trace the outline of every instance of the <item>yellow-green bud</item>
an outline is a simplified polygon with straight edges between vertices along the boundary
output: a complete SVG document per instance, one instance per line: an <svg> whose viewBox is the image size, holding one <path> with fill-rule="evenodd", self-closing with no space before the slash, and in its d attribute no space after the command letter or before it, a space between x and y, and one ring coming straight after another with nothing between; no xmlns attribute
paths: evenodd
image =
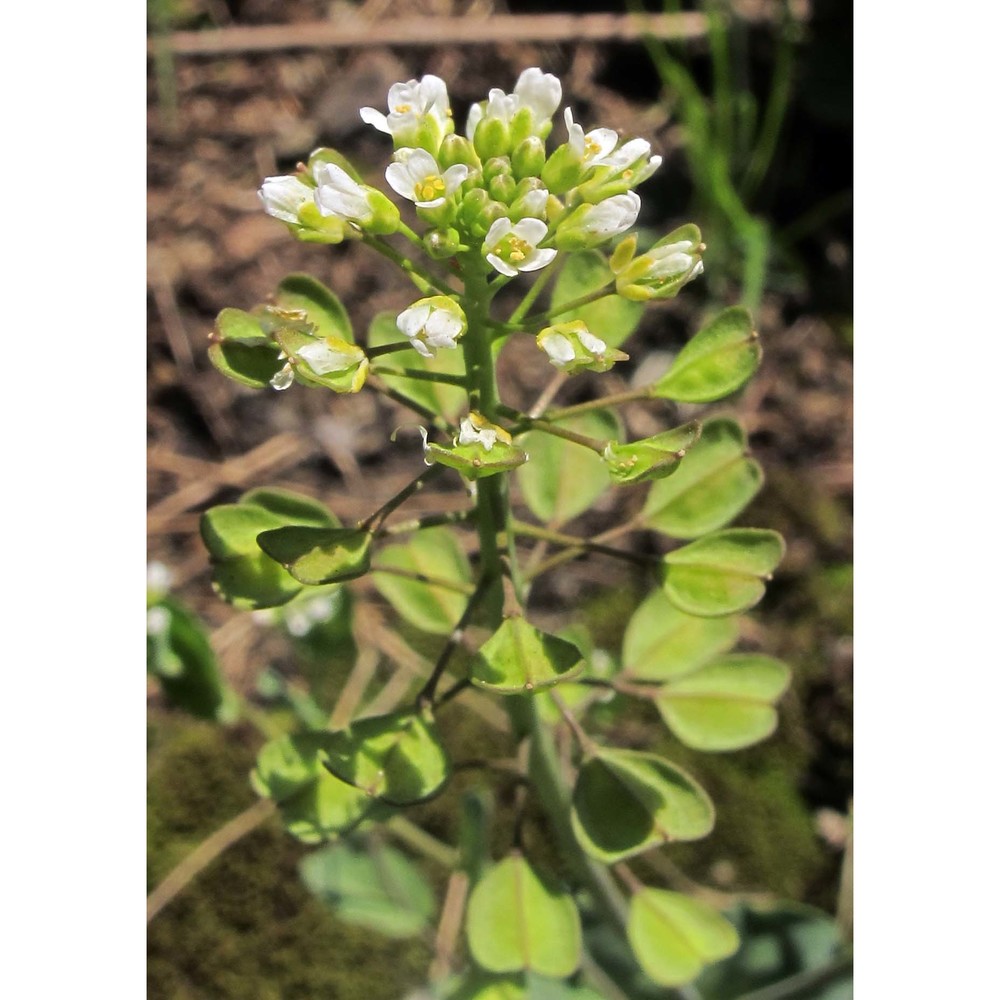
<svg viewBox="0 0 1000 1000"><path fill-rule="evenodd" d="M499 176L508 175L511 173L511 162L510 158L505 156L495 156L486 161L483 166L483 178L487 183Z"/></svg>
<svg viewBox="0 0 1000 1000"><path fill-rule="evenodd" d="M473 144L480 158L485 161L493 157L506 155L510 148L510 133L507 124L501 119L497 117L484 117L478 124L474 133Z"/></svg>
<svg viewBox="0 0 1000 1000"><path fill-rule="evenodd" d="M495 176L488 182L488 191L491 197L497 201L508 204L512 201L515 195L517 185L512 175L508 173Z"/></svg>
<svg viewBox="0 0 1000 1000"><path fill-rule="evenodd" d="M583 162L567 143L557 148L547 160L541 171L541 178L547 189L554 194L562 195L578 184L583 174Z"/></svg>
<svg viewBox="0 0 1000 1000"><path fill-rule="evenodd" d="M514 150L511 159L513 172L516 179L521 180L528 178L539 178L546 161L545 142L537 136L529 136L517 145Z"/></svg>
<svg viewBox="0 0 1000 1000"><path fill-rule="evenodd" d="M668 299L676 296L683 286L703 271L702 255L705 249L698 226L688 224L677 229L659 241L647 252L633 259L617 272L616 287L618 294L634 301L646 301L650 299Z"/></svg>
<svg viewBox="0 0 1000 1000"><path fill-rule="evenodd" d="M469 167L471 171L481 169L480 161L471 142L463 136L452 134L445 137L438 153L437 159L443 170L450 166L457 164L463 164Z"/></svg>
<svg viewBox="0 0 1000 1000"><path fill-rule="evenodd" d="M424 236L423 241L429 255L434 259L447 259L468 248L462 243L460 234L454 227L429 230Z"/></svg>

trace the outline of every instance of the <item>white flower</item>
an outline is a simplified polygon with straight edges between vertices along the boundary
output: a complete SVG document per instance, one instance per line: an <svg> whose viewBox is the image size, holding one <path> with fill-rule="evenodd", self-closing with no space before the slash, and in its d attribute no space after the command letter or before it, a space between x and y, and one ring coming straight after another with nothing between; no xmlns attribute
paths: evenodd
<svg viewBox="0 0 1000 1000"><path fill-rule="evenodd" d="M397 327L409 340L414 349L424 357L432 357L439 348L456 349L458 340L467 330L466 316L459 305L444 296L435 296L420 300L399 314L396 323Z"/></svg>
<svg viewBox="0 0 1000 1000"><path fill-rule="evenodd" d="M458 188L468 176L468 167L463 164L454 164L442 172L433 156L425 150L418 148L405 148L398 151L397 161L390 164L386 171L386 178L390 186L400 195L412 201L420 208L432 208L442 205Z"/></svg>
<svg viewBox="0 0 1000 1000"><path fill-rule="evenodd" d="M574 122L571 108L567 107L564 112L564 118L568 132L568 144L573 152L583 163L585 167L603 166L618 143L619 135L615 130L606 128L596 128L584 134L582 126Z"/></svg>
<svg viewBox="0 0 1000 1000"><path fill-rule="evenodd" d="M642 277L656 281L674 278L689 272L688 281L703 272L703 262L694 243L689 240L682 240L675 243L653 248L644 256L652 261Z"/></svg>
<svg viewBox="0 0 1000 1000"><path fill-rule="evenodd" d="M562 368L573 361L575 357L575 352L571 341L560 333L550 332L546 335L539 335L537 339L538 344L548 356L553 365Z"/></svg>
<svg viewBox="0 0 1000 1000"><path fill-rule="evenodd" d="M593 248L629 229L636 221L641 203L639 197L631 191L604 199L596 204L584 204L573 210L558 226L555 239L558 249L569 250Z"/></svg>
<svg viewBox="0 0 1000 1000"><path fill-rule="evenodd" d="M345 170L333 163L324 162L316 165L314 175L317 185L314 195L316 205L322 215L337 217L346 221L353 221L363 225L371 220L374 214L369 198L369 193L365 187L354 180Z"/></svg>
<svg viewBox="0 0 1000 1000"><path fill-rule="evenodd" d="M299 212L303 206L313 202L314 190L295 175L267 177L257 193L267 214L291 224L299 225Z"/></svg>
<svg viewBox="0 0 1000 1000"><path fill-rule="evenodd" d="M482 445L483 449L488 452L492 450L498 440L503 444L511 445L512 439L509 433L502 428L490 422L478 412L471 411L468 417L461 419L459 434L454 443L456 447L477 443Z"/></svg>
<svg viewBox="0 0 1000 1000"><path fill-rule="evenodd" d="M437 133L437 142L451 130L451 111L445 82L437 76L425 75L418 81L413 79L405 83L394 83L388 93L388 117L372 107L361 108L360 113L361 119L384 133L391 135L398 146L413 145L423 125L430 124Z"/></svg>
<svg viewBox="0 0 1000 1000"><path fill-rule="evenodd" d="M356 345L352 345L336 338L329 337L306 344L295 351L297 359L304 361L315 374L320 375L346 371L358 365L364 359L364 354Z"/></svg>
<svg viewBox="0 0 1000 1000"><path fill-rule="evenodd" d="M519 271L533 271L545 266L553 260L557 251L551 248L540 249L536 246L547 234L547 224L538 218L525 218L516 223L505 217L494 221L486 235L483 245L487 260L498 272L513 278Z"/></svg>
<svg viewBox="0 0 1000 1000"><path fill-rule="evenodd" d="M648 141L637 138L627 142L604 159L603 165L609 167L610 171L604 180L620 176L634 187L652 175L662 162L662 156L649 157L651 147Z"/></svg>
<svg viewBox="0 0 1000 1000"><path fill-rule="evenodd" d="M609 348L605 341L591 333L583 321L576 320L543 329L536 338L536 343L547 355L554 366L569 375L585 370L604 372L608 370L617 362L627 360L629 356L616 349Z"/></svg>
<svg viewBox="0 0 1000 1000"><path fill-rule="evenodd" d="M560 80L552 74L543 74L539 68L533 67L522 72L511 95L498 88L490 89L487 101L474 104L470 107L466 129L466 136L472 141L479 122L484 118L497 118L509 126L515 114L523 107L530 112L532 124L531 134L539 134L547 124L561 101L562 91Z"/></svg>

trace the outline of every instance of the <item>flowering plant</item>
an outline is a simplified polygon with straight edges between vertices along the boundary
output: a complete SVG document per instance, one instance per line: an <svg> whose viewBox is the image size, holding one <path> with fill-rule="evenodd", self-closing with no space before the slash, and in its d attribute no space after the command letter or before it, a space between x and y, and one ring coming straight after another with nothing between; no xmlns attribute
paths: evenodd
<svg viewBox="0 0 1000 1000"><path fill-rule="evenodd" d="M698 227L688 223L638 253L639 186L662 165L646 140L577 124L569 107L553 129L563 92L558 78L531 67L508 94L497 88L469 110L463 134L457 133L445 82L432 75L392 86L386 111L364 107L361 119L392 139L394 152L384 178L402 205L366 182L339 152L319 148L291 176L266 178L259 192L264 209L300 240L319 243L362 242L402 270L419 294L395 316L378 317L361 345L336 294L308 275L290 275L267 302L249 311L223 309L208 354L220 372L250 388L286 390L297 384L342 393L376 390L415 412L422 424L413 482L357 523L346 525L315 499L262 488L206 512L201 523L218 594L240 609L292 608L367 575L401 622L440 641L436 661L394 707L274 739L262 748L251 781L260 795L274 802L291 833L307 843L333 842L308 859L302 873L315 892L343 901L347 868L370 871L356 838L379 827L398 833L407 808L443 793L462 764L521 789L501 858L493 863L489 835L466 795L461 848L444 851L452 867L440 937L462 917L471 964L459 969L452 944L431 971L434 996L470 998L540 996L546 979L563 981L560 996L591 998L609 976L598 939L608 928L627 937L634 974L671 988L694 980L706 965L732 954L739 940L731 924L700 899L644 883L625 861L678 842L707 837L714 824L714 805L695 777L658 753L617 745L601 724L601 709L635 699L654 705L674 739L695 751L726 752L766 739L777 723L775 704L789 682L787 666L758 652L735 652L741 615L758 603L784 549L773 531L729 526L761 487L762 475L737 421L718 413L630 441L620 410L632 402L657 400L662 410L717 401L741 389L758 367L762 350L746 309L725 308L694 335L660 377L632 389L564 406L551 405L564 384L586 372L603 373L630 360L621 348L649 303L672 298L701 273L704 247ZM588 554L630 562L654 585L625 628L620 654L595 649L581 621L559 634L543 628L531 599L536 579ZM447 716L485 695L502 703L515 758L502 766L450 760ZM496 376L496 359L509 343L527 336L551 382L536 405L523 411L506 402ZM639 512L592 538L563 530L609 490L638 489L651 482ZM394 515L419 489L448 477L466 487L465 507L399 521ZM420 877L401 854L392 856L396 893ZM654 536L654 551L608 544L632 532ZM501 289L521 284L520 301L500 315Z"/></svg>

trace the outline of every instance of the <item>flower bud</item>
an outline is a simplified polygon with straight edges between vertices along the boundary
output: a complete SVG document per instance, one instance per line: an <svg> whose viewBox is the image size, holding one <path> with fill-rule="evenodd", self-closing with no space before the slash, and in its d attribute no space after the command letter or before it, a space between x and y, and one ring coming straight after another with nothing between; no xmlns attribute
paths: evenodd
<svg viewBox="0 0 1000 1000"><path fill-rule="evenodd" d="M627 360L629 356L623 352L607 346L605 342L591 333L583 321L576 320L545 328L537 336L536 343L548 356L551 363L566 374L571 375L586 370L601 372L607 371L617 362Z"/></svg>
<svg viewBox="0 0 1000 1000"><path fill-rule="evenodd" d="M511 158L511 162L514 175L517 180L522 180L529 177L539 178L545 163L546 157L544 140L536 136L529 136L518 144L514 149Z"/></svg>
<svg viewBox="0 0 1000 1000"><path fill-rule="evenodd" d="M491 199L486 191L481 189L477 189L468 193L463 200L458 213L458 220L468 233L476 240L484 238L495 221L508 216L508 210L506 206Z"/></svg>
<svg viewBox="0 0 1000 1000"><path fill-rule="evenodd" d="M508 205L514 198L517 185L516 182L511 174L499 174L491 179L488 184L488 191L491 197L497 201Z"/></svg>
<svg viewBox="0 0 1000 1000"><path fill-rule="evenodd" d="M703 271L702 255L705 249L699 229L691 223L670 233L645 253L634 259L617 273L616 288L618 294L634 301L646 301L650 299L668 299L674 297L684 285Z"/></svg>
<svg viewBox="0 0 1000 1000"><path fill-rule="evenodd" d="M457 164L465 164L471 171L480 169L480 161L471 142L463 136L452 134L445 137L442 143L437 157L438 161L444 169Z"/></svg>
<svg viewBox="0 0 1000 1000"><path fill-rule="evenodd" d="M546 221L549 202L549 194L543 187L536 188L529 188L515 198L511 204L510 211L510 218L515 222L527 217L537 218ZM536 178L528 178L535 181L540 185L540 181ZM519 188L524 186L522 182Z"/></svg>
<svg viewBox="0 0 1000 1000"><path fill-rule="evenodd" d="M568 144L563 144L556 149L546 161L541 171L541 179L549 191L557 195L564 194L579 183L584 173L583 165L581 160Z"/></svg>
<svg viewBox="0 0 1000 1000"><path fill-rule="evenodd" d="M448 228L438 228L429 230L423 237L423 243L429 255L436 260L448 259L469 248L462 243L460 233L453 227Z"/></svg>
<svg viewBox="0 0 1000 1000"><path fill-rule="evenodd" d="M485 116L476 127L473 139L474 149L483 161L507 154L511 146L509 125L500 117Z"/></svg>
<svg viewBox="0 0 1000 1000"><path fill-rule="evenodd" d="M497 177L511 174L511 162L509 157L505 156L494 156L485 162L483 166L482 171L484 181L488 183Z"/></svg>

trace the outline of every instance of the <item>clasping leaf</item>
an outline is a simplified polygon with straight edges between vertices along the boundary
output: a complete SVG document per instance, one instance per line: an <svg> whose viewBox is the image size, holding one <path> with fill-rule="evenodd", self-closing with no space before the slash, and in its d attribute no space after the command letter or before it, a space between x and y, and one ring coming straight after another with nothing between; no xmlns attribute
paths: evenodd
<svg viewBox="0 0 1000 1000"><path fill-rule="evenodd" d="M322 585L354 579L368 572L370 565L370 551L373 535L363 529L327 528L304 526L289 526L266 531L257 536L257 543L266 554L279 563L299 582L308 585Z"/></svg>
<svg viewBox="0 0 1000 1000"><path fill-rule="evenodd" d="M502 694L522 694L550 687L580 672L583 668L583 660L579 650L570 642L537 630L518 614L505 620L498 629L479 650L471 665L471 679L476 686Z"/></svg>

